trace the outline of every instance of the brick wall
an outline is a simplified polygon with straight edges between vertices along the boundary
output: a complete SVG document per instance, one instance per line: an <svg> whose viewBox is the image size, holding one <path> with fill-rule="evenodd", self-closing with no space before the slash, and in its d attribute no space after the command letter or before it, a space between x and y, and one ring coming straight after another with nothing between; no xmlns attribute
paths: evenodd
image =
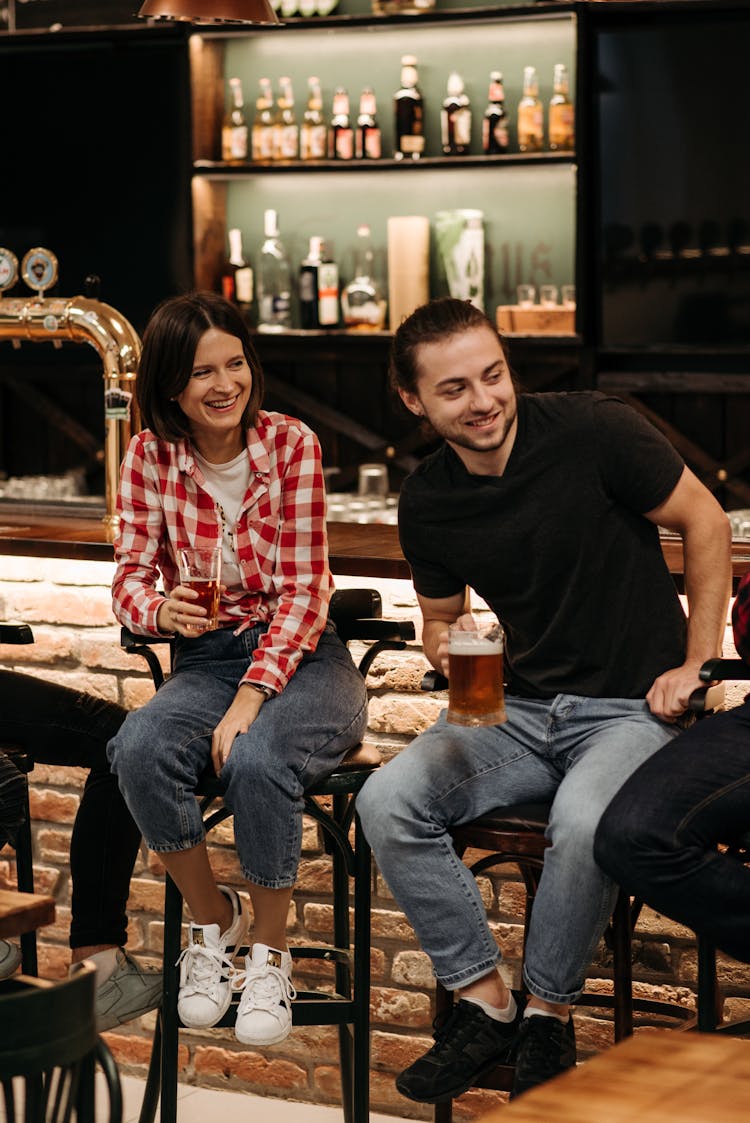
<svg viewBox="0 0 750 1123"><path fill-rule="evenodd" d="M149 676L139 661L122 653L108 595L113 565L0 556L0 619L25 621L33 626L36 643L28 647L0 647L0 664L93 692L131 708L142 704L153 694ZM429 961L418 947L410 927L375 870L372 929L372 1109L406 1118L429 1119L433 1110L408 1102L395 1092L393 1077L429 1045L434 991ZM339 1103L336 1029L329 1027L296 1028L285 1043L263 1051L240 1047L229 1030L182 1031L179 1078L190 1083L320 1103ZM56 925L40 932L40 973L54 979L67 971L70 890L68 856L70 834L85 775L81 769L39 766L34 770L31 799L38 890L54 895L59 905ZM444 700L418 692L425 662L418 648L381 657L370 672L370 733L388 759L434 719ZM640 918L634 942L636 993L694 1005L696 954L692 933L646 909ZM331 935L329 866L315 823L306 822L298 887L289 914L289 935L292 943L325 942ZM159 963L162 932L163 882L159 860L142 849L131 886L129 948L145 961ZM482 876L481 887L493 928L506 953L506 978L518 985L522 939L523 886L516 875ZM123 1070L143 1075L149 1058L152 1015L106 1036ZM728 960L720 961L727 1016L750 1016L750 969ZM409 582L339 578L338 586L376 585L383 595L385 615L417 618L416 602ZM581 1057L607 1046L613 1038L608 1012L585 1009L575 1015ZM221 879L242 888L229 823L216 830L210 849L212 864ZM476 1090L462 1098L455 1108L455 1119L475 1119L497 1096ZM590 972L589 989L611 990L611 959L603 945ZM14 885L13 852L0 852L0 884ZM736 687L730 701L741 696Z"/></svg>

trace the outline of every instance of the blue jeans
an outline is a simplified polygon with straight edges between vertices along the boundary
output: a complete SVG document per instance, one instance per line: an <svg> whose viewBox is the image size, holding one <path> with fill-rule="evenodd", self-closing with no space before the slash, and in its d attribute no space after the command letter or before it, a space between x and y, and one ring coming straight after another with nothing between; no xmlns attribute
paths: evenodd
<svg viewBox="0 0 750 1123"><path fill-rule="evenodd" d="M470 821L498 806L531 801L552 803L548 833L550 843L534 904L525 956L524 977L531 994L555 1003L570 1003L581 993L586 970L613 907L617 889L593 861L593 836L601 814L613 795L636 767L675 735L673 728L652 717L644 701L558 695L552 700L507 699L507 723L482 729L448 725L443 712L438 722L368 781L358 797L358 811L381 871L430 958L437 978L448 989L458 989L486 975L501 958L474 877L456 854L447 828Z"/></svg>
<svg viewBox="0 0 750 1123"><path fill-rule="evenodd" d="M602 818L595 842L595 855L610 874L656 909L708 937L717 947L740 960L750 963L750 868L716 850L717 842L731 843L750 831L750 701L734 709L702 720L641 766L616 796Z"/></svg>
<svg viewBox="0 0 750 1123"><path fill-rule="evenodd" d="M253 883L270 889L294 886L301 847L303 791L333 771L347 751L361 739L367 724L367 702L364 681L333 629L322 634L316 652L304 656L282 693L263 704L248 733L236 736L231 755L221 771L225 804L233 811L235 840L243 875ZM197 846L206 836L194 792L200 775L210 764L211 735L232 701L265 625L234 636L230 628L209 632L197 638L176 640L175 671L142 709L131 712L107 749L126 801L151 850L169 852Z"/></svg>

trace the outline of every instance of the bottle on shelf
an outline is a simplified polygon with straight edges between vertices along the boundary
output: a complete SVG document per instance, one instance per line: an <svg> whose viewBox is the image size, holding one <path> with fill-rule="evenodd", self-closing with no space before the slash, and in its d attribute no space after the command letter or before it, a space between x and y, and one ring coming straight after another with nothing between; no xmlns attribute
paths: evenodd
<svg viewBox="0 0 750 1123"><path fill-rule="evenodd" d="M289 262L285 249L279 235L277 212L271 208L264 212L264 238L257 261L256 280L258 311L258 331L267 333L283 331L291 327L291 274Z"/></svg>
<svg viewBox="0 0 750 1123"><path fill-rule="evenodd" d="M229 107L225 115L222 127L222 161L238 163L247 160L248 154L248 132L247 123L244 111L244 102L241 81L238 77L229 78L230 102Z"/></svg>
<svg viewBox="0 0 750 1123"><path fill-rule="evenodd" d="M245 258L243 251L241 229L233 228L228 231L229 255L223 267L221 277L221 290L224 297L228 300L238 305L243 313L249 318L251 312L253 297L253 270Z"/></svg>
<svg viewBox="0 0 750 1123"><path fill-rule="evenodd" d="M327 129L322 110L322 98L320 82L316 76L308 77L308 96L307 103L300 129L300 159L305 160L316 160L325 159L327 148Z"/></svg>
<svg viewBox="0 0 750 1123"><path fill-rule="evenodd" d="M303 330L336 327L339 321L339 278L337 265L329 259L323 238L319 236L310 236L308 256L300 264L299 283L300 323Z"/></svg>
<svg viewBox="0 0 750 1123"><path fill-rule="evenodd" d="M357 241L355 249L354 277L344 288L341 299L342 313L345 328L360 330L381 330L385 324L386 303L375 275L374 253L369 225L361 224L357 229Z"/></svg>
<svg viewBox="0 0 750 1123"><path fill-rule="evenodd" d="M508 152L509 146L508 114L505 108L505 99L502 73L498 71L491 71L489 80L488 103L483 115L482 148L485 155L503 154Z"/></svg>
<svg viewBox="0 0 750 1123"><path fill-rule="evenodd" d="M549 147L551 151L568 150L573 150L575 146L575 126L574 109L569 92L569 80L567 68L564 64L557 63L554 68L553 93L549 104L548 125L548 133Z"/></svg>
<svg viewBox="0 0 750 1123"><path fill-rule="evenodd" d="M274 157L274 142L275 134L272 87L269 78L259 78L259 94L256 100L255 112L252 129L252 157L255 162L270 162Z"/></svg>
<svg viewBox="0 0 750 1123"><path fill-rule="evenodd" d="M337 87L334 92L332 107L332 115L328 132L328 155L330 159L351 160L354 156L354 131L351 124L349 113L349 97L347 91L342 87Z"/></svg>
<svg viewBox="0 0 750 1123"><path fill-rule="evenodd" d="M464 155L470 151L472 116L469 98L465 91L464 79L455 70L449 74L447 85L447 94L442 104L441 115L441 128L442 150L445 155Z"/></svg>
<svg viewBox="0 0 750 1123"><path fill-rule="evenodd" d="M518 106L518 143L520 152L536 152L542 150L544 134L543 109L539 96L538 80L536 68L532 66L524 67L523 94Z"/></svg>
<svg viewBox="0 0 750 1123"><path fill-rule="evenodd" d="M355 156L360 159L379 159L382 153L381 144L381 131L377 121L376 114L377 110L375 93L369 86L361 91L355 141Z"/></svg>
<svg viewBox="0 0 750 1123"><path fill-rule="evenodd" d="M418 87L417 60L414 55L404 55L401 60L401 86L394 96L395 134L395 150L394 155L396 160L418 159L424 154L424 105L422 95Z"/></svg>
<svg viewBox="0 0 750 1123"><path fill-rule="evenodd" d="M299 158L299 128L295 113L293 89L291 79L285 75L279 79L280 91L277 103L277 111L274 126L274 160L295 160Z"/></svg>

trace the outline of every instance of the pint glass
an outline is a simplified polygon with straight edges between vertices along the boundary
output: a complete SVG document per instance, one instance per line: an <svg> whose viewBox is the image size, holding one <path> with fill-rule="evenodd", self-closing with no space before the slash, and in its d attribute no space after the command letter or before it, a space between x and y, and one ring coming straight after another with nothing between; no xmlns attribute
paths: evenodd
<svg viewBox="0 0 750 1123"><path fill-rule="evenodd" d="M503 679L503 630L496 620L493 624L478 625L470 631L451 624L449 631L449 704L447 719L449 723L470 726L495 725L506 721Z"/></svg>
<svg viewBox="0 0 750 1123"><path fill-rule="evenodd" d="M193 602L206 609L206 617L190 627L190 631L201 632L217 629L220 597L221 565L222 552L219 546L204 548L192 547L179 549L180 583L198 593L198 599Z"/></svg>

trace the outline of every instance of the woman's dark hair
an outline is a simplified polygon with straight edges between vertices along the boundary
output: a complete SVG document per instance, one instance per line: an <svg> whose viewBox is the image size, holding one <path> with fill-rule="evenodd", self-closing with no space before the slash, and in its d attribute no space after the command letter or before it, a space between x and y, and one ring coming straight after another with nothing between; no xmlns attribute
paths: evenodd
<svg viewBox="0 0 750 1123"><path fill-rule="evenodd" d="M160 439L172 442L191 436L190 424L175 398L184 390L192 376L195 354L200 339L208 329L215 328L240 340L245 358L252 373L251 393L241 419L243 430L254 425L263 395L264 382L261 364L252 343L248 327L237 308L220 295L207 291L199 291L165 299L153 312L145 328L142 353L136 383L136 396L143 423Z"/></svg>
<svg viewBox="0 0 750 1123"><path fill-rule="evenodd" d="M497 336L507 363L509 358L505 341L487 316L468 301L449 297L435 299L419 307L401 323L395 333L390 350L389 371L390 386L395 394L400 390L416 394L419 374L417 352L421 344L437 342L479 327L487 328Z"/></svg>

